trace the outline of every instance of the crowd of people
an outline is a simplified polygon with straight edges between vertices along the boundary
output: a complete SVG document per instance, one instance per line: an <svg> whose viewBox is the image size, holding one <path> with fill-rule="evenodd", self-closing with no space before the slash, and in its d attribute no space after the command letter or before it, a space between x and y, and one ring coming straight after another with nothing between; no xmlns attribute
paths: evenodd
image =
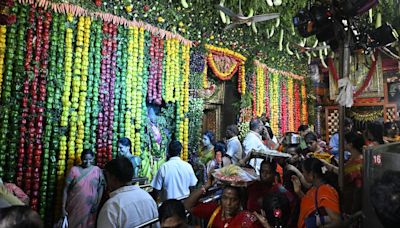
<svg viewBox="0 0 400 228"><path fill-rule="evenodd" d="M278 140L270 128L268 118L264 117L251 119L249 124L250 130L240 142L238 126L234 125L227 126L225 138L218 141L212 131L205 131L202 138L203 148L198 154L198 158L189 163L179 158L183 147L179 141L173 140L168 145L167 161L161 166L151 182L152 191L148 192L133 184L133 178L137 177L141 159L132 155L130 139L123 138L118 141L118 157L108 162L103 170L93 164L95 155L92 150L84 150L81 155L81 164L70 169L65 181L61 211L62 217L68 217L69 227L138 227L147 222L154 227L188 227L200 224L215 228L230 227L360 227L362 222L359 215L362 208L363 171L363 151L368 147L372 147L400 139L397 124L389 123L384 125L376 122L368 124L363 132L359 132L354 129L351 119L345 119L345 149L344 186L339 195L338 182L339 134L334 134L327 144L306 125L300 126L297 133ZM29 199L15 184L0 182L0 227L29 227L18 224L27 224L31 227L43 227L40 217L28 207ZM371 191L371 201L384 227L400 227L400 172L391 171L378 180ZM212 175L215 170L232 164L252 169L260 178L250 183L246 187L220 183ZM211 193L221 195L219 200L203 200ZM261 156L258 151L262 151L269 156ZM279 152L290 156L279 156Z"/></svg>

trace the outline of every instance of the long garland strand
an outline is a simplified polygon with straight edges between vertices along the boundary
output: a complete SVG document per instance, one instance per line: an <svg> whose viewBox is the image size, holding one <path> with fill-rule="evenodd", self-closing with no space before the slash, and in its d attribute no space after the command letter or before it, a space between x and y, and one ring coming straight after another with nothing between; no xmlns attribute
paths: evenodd
<svg viewBox="0 0 400 228"><path fill-rule="evenodd" d="M93 88L93 97L91 105L92 110L91 117L91 128L97 130L91 130L90 142L91 148L95 149L97 139L98 129L98 118L100 110L99 103L100 93L101 69L101 65L102 53L101 55L103 35L102 30L102 22L97 21L94 25L95 39L94 62ZM96 160L98 156L96 153Z"/></svg>
<svg viewBox="0 0 400 228"><path fill-rule="evenodd" d="M303 80L301 87L301 106L302 104L301 112L302 116L301 118L302 124L308 124L308 119L307 102L307 96L305 83Z"/></svg>
<svg viewBox="0 0 400 228"><path fill-rule="evenodd" d="M115 100L114 98L116 70L117 54L117 26L111 23L110 28L110 41L109 50L111 51L111 55L108 61L110 67L109 70L109 83L108 106L108 120L108 128L107 137L108 135L107 144L107 159L110 160L116 157L117 153L116 149L117 145L116 146L116 141L113 141L113 135L117 133L117 131L113 131L114 127L113 123L115 114L113 109L114 109ZM115 149L113 149L113 145L115 145Z"/></svg>
<svg viewBox="0 0 400 228"><path fill-rule="evenodd" d="M126 87L126 101L125 126L125 135L132 140L133 140L132 135L132 108L133 98L132 94L133 90L132 88L133 84L133 76L134 62L135 44L135 40L138 38L135 35L136 30L135 29L136 27L129 27L128 36L128 57L127 66Z"/></svg>
<svg viewBox="0 0 400 228"><path fill-rule="evenodd" d="M77 125L78 129L78 133L75 141L77 150L75 156L79 165L81 158L81 154L84 148L85 126L86 108L86 104L88 85L88 78L89 56L90 37L91 25L91 21L90 17L84 17L83 41L82 42L82 51L81 74L81 79L79 91L79 95L78 116L78 121Z"/></svg>
<svg viewBox="0 0 400 228"><path fill-rule="evenodd" d="M54 83L55 90L54 94L53 111L58 114L52 116L52 139L50 147L49 156L49 167L47 183L48 183L47 188L46 205L45 209L46 213L45 220L46 227L52 225L55 213L54 209L55 207L54 200L56 195L57 165L57 154L60 149L60 131L59 126L60 120L60 116L58 113L62 108L61 98L63 91L64 70L65 46L63 41L65 40L65 25L66 17L62 15L55 14L55 16L53 19L53 23L57 24L56 22L58 17L59 22L57 27L58 31L54 43L57 43L56 54L57 59L56 60L55 84ZM49 88L49 96L51 91Z"/></svg>
<svg viewBox="0 0 400 228"><path fill-rule="evenodd" d="M264 69L265 85L265 89L266 93L265 100L265 112L267 117L270 117L270 101L268 91L269 91L269 87L270 75L267 68Z"/></svg>
<svg viewBox="0 0 400 228"><path fill-rule="evenodd" d="M31 63L33 54L33 35L35 23L35 10L32 6L29 11L28 22L30 26L29 26L27 30L26 41L27 46L24 64L24 69L26 72L25 79L23 85L22 111L21 117L19 146L18 155L16 182L18 186L23 187L23 183L22 182L24 178L25 170L24 164L25 158L30 150L34 148L32 146L26 147L28 134L28 125L29 105L30 83L32 71ZM0 164L3 168L5 165Z"/></svg>
<svg viewBox="0 0 400 228"><path fill-rule="evenodd" d="M32 189L32 194L30 204L33 210L38 210L39 202L39 196L41 169L42 166L41 159L43 153L43 132L44 112L45 108L44 103L46 100L47 88L46 90L47 80L47 71L42 70L39 75L39 101L37 104L36 129L36 140L35 138L36 147L34 153L34 159L35 159L33 172L32 179L33 184ZM44 12L44 27L42 37L43 37L41 55L41 60L40 69L47 69L48 64L49 37L50 27L52 20L52 14L49 12ZM48 157L48 154L43 155ZM48 145L44 145L44 146L48 147Z"/></svg>
<svg viewBox="0 0 400 228"><path fill-rule="evenodd" d="M96 22L97 21L93 21L91 24L91 30L89 46L88 61L88 69L87 88L87 92L85 104L84 138L83 142L85 150L86 149L91 149L93 152L94 148L91 142L91 125L92 123L91 118L91 114L94 108L93 106L92 108L92 101L94 98L94 87L93 89L94 83L94 79L95 75L94 68L95 43L96 37L96 33L95 28L97 27Z"/></svg>
<svg viewBox="0 0 400 228"><path fill-rule="evenodd" d="M120 68L120 91L119 114L118 119L119 123L118 128L118 138L121 138L125 136L125 124L124 126L126 111L127 87L126 82L127 82L128 62L128 40L124 39L119 43L123 43L122 51L121 49L122 54L122 58ZM128 37L128 31L123 28L121 32L123 37Z"/></svg>
<svg viewBox="0 0 400 228"><path fill-rule="evenodd" d="M284 135L287 132L288 128L288 117L287 94L287 80L281 80L281 89L280 96L281 100L280 105L281 110L280 117L280 135Z"/></svg>
<svg viewBox="0 0 400 228"><path fill-rule="evenodd" d="M288 104L287 108L288 112L288 130L292 132L296 131L297 129L295 131L294 114L294 96L293 91L294 93L293 82L293 78L289 77L288 76L287 83L287 98L288 98L287 102Z"/></svg>
<svg viewBox="0 0 400 228"><path fill-rule="evenodd" d="M21 111L21 102L24 95L21 86L13 86L12 91L12 95L11 112L10 125L11 131L9 137L9 143L7 143L7 151L11 151L14 153L9 153L7 158L8 162L6 173L6 180L10 181L14 181L16 176L17 158L18 142L20 138L20 120L14 117L20 116ZM26 42L25 44L25 35L27 28L27 10L28 10L26 6L16 5L15 8L15 12L18 8L18 16L17 27L18 31L16 41L18 45L16 48L14 66L13 85L21 85L25 78L25 73L23 58L24 60Z"/></svg>
<svg viewBox="0 0 400 228"><path fill-rule="evenodd" d="M3 76L4 63L6 46L6 40L7 26L5 25L0 25L0 88L1 88L2 88ZM0 89L0 98L1 98L1 94L2 90Z"/></svg>
<svg viewBox="0 0 400 228"><path fill-rule="evenodd" d="M183 154L182 156L183 160L187 161L189 157L188 146L189 148L189 117L188 119L187 114L189 111L189 86L190 64L190 46L188 45L182 45L183 52L182 55L184 64L183 71L183 92L182 96L183 102L184 120L183 127Z"/></svg>
<svg viewBox="0 0 400 228"><path fill-rule="evenodd" d="M299 84L296 82L294 85L294 94L295 112L295 130L297 131L298 128L301 124L301 112L300 105L301 107L300 93Z"/></svg>
<svg viewBox="0 0 400 228"><path fill-rule="evenodd" d="M14 86L12 85L13 77L14 63L16 56L15 52L16 40L17 24L15 23L9 27L7 37L6 46L8 47L5 56L5 64L3 78L3 84L1 101L0 110L0 124L1 122L0 131L0 156L0 174L3 177L8 177L8 173L6 173L7 176L4 175L9 164L10 160L10 153L7 152L8 139L8 135L10 132L9 123L11 115L9 110L13 110L12 103L12 91ZM12 11L14 12L18 9L13 6Z"/></svg>

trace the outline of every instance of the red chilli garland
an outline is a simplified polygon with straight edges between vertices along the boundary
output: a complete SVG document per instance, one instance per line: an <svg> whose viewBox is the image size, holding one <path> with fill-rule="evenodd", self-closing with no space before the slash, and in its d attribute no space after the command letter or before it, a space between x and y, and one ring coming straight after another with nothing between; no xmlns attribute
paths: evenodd
<svg viewBox="0 0 400 228"><path fill-rule="evenodd" d="M358 97L366 88L368 86L371 79L374 74L376 69L377 59L377 55L375 55L375 60L373 61L371 66L368 72L366 79L358 90L354 93L353 97ZM334 59L330 58L328 60L328 66L329 70L332 74L333 77L335 81L339 81L339 77L336 69L334 65L333 60Z"/></svg>

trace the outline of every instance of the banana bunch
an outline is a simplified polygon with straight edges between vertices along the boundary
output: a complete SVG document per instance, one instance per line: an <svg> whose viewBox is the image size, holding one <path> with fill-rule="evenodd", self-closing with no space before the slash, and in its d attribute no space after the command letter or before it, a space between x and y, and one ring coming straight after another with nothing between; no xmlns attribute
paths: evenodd
<svg viewBox="0 0 400 228"><path fill-rule="evenodd" d="M239 174L240 170L241 170L239 166L233 165L230 165L223 167L220 171L223 176L234 176Z"/></svg>

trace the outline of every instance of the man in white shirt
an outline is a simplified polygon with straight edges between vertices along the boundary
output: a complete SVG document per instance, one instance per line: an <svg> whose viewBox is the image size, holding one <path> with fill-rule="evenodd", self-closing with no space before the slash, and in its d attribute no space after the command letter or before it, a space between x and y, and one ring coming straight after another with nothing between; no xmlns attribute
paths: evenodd
<svg viewBox="0 0 400 228"><path fill-rule="evenodd" d="M255 118L250 121L250 130L243 141L243 147L245 159L243 159L241 163L243 163L243 161L248 161L250 158L250 160L249 164L256 170L257 174L259 174L260 166L263 159L259 158L251 158L251 153L249 153L253 150L258 151L270 152L268 151L272 151L266 147L263 142L260 134L263 132L264 127L262 123L259 119Z"/></svg>
<svg viewBox="0 0 400 228"><path fill-rule="evenodd" d="M227 149L226 154L231 158L232 164L236 164L240 161L239 160L243 158L242 147L241 143L238 138L239 131L237 126L235 125L229 125L226 130L226 137L228 138L227 143Z"/></svg>
<svg viewBox="0 0 400 228"><path fill-rule="evenodd" d="M158 211L156 203L148 193L137 186L130 185L133 177L133 166L129 159L122 157L118 157L120 158L114 159L107 163L104 169L105 176L110 193L110 199L108 199L100 211L97 221L97 228L109 228L136 227L146 222L158 217Z"/></svg>
<svg viewBox="0 0 400 228"><path fill-rule="evenodd" d="M169 144L168 153L169 160L161 166L158 171L151 184L153 188L152 194L154 199L157 199L160 191L162 192L160 198L162 202L169 199L175 199L190 195L190 191L189 187L192 187L196 185L198 181L194 173L192 166L188 163L180 159L180 155L182 148L182 144L178 141L173 141Z"/></svg>

